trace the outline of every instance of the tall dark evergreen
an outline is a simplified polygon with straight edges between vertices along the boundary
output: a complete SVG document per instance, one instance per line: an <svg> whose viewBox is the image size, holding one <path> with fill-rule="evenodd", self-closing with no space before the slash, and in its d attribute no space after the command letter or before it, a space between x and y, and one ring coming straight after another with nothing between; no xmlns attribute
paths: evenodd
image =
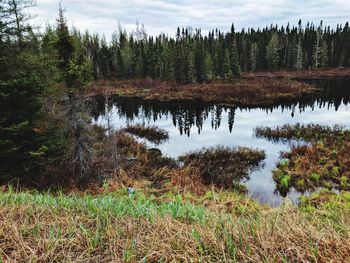
<svg viewBox="0 0 350 263"><path fill-rule="evenodd" d="M195 80L199 83L201 83L207 80L207 76L205 60L206 58L204 47L203 40L200 35L200 31L198 31L197 34L196 44L195 48L194 61L194 66Z"/></svg>
<svg viewBox="0 0 350 263"><path fill-rule="evenodd" d="M35 169L38 174L40 171L40 157L45 154L48 148L42 140L41 133L45 132L39 128L40 111L42 106L41 97L44 88L42 76L43 73L39 58L40 57L34 45L35 41L28 22L28 17L25 12L27 7L31 7L32 3L28 1L12 0L14 1L2 1L0 11L0 120L0 181L4 182L14 177L29 180Z"/></svg>
<svg viewBox="0 0 350 263"><path fill-rule="evenodd" d="M239 62L239 58L238 54L237 45L235 34L235 29L233 24L232 23L230 34L228 40L229 38L230 56L230 69L234 77L239 77L241 73L241 68Z"/></svg>

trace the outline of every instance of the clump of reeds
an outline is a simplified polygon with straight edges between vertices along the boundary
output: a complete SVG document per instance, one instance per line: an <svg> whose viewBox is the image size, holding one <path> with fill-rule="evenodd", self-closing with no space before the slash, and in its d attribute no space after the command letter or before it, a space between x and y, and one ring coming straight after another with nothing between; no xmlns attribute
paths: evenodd
<svg viewBox="0 0 350 263"><path fill-rule="evenodd" d="M218 147L204 148L201 150L189 153L179 157L179 160L183 162L185 166L197 167L205 183L209 184L213 184L220 187L231 188L240 183L241 180L248 177L251 170L258 168L265 156L264 152L259 150L242 147L230 148L231 147L216 146Z"/></svg>
<svg viewBox="0 0 350 263"><path fill-rule="evenodd" d="M169 138L169 134L167 131L156 126L153 126L141 124L138 124L134 125L129 125L123 130L138 137L143 138L147 140L156 144L159 144L168 140Z"/></svg>

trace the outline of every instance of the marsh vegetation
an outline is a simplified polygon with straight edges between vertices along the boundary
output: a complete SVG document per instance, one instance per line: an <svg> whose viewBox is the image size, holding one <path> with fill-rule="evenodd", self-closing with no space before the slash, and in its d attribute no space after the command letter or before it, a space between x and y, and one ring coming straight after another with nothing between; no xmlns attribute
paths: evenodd
<svg viewBox="0 0 350 263"><path fill-rule="evenodd" d="M322 187L330 189L346 190L350 190L350 161L349 157L350 149L350 131L338 126L331 127L320 125L303 125L298 124L294 125L286 125L274 128L260 127L256 129L257 135L272 140L282 140L286 142L293 140L304 140L307 144L297 145L292 145L290 151L283 152L281 155L282 160L278 163L276 168L273 172L273 177L276 182L279 189L283 191L288 191L290 187L295 187L298 191L313 190Z"/></svg>
<svg viewBox="0 0 350 263"><path fill-rule="evenodd" d="M134 125L129 125L123 130L125 131L136 136L141 138L145 138L147 140L156 144L159 144L168 140L169 140L169 135L167 131L163 129L161 129L155 126L149 126L138 124Z"/></svg>

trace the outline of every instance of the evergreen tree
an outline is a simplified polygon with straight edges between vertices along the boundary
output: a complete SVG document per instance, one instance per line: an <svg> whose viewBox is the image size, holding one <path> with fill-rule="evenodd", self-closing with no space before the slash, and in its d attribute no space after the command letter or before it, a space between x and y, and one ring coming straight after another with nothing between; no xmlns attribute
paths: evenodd
<svg viewBox="0 0 350 263"><path fill-rule="evenodd" d="M232 24L230 35L229 42L230 40L230 69L234 77L239 77L241 73L241 70L238 57L237 44L236 45L235 31L234 27Z"/></svg>
<svg viewBox="0 0 350 263"><path fill-rule="evenodd" d="M224 54L224 59L223 68L224 78L227 79L228 79L230 76L232 80L233 74L231 68L231 64L230 59L229 52L226 48L224 51L225 56Z"/></svg>
<svg viewBox="0 0 350 263"><path fill-rule="evenodd" d="M33 40L30 38L31 34L31 29L27 22L28 16L24 13L26 8L32 6L29 1L14 0L1 3L0 14L1 19L0 26L0 140L0 181L5 182L15 177L22 179L31 180L33 176L40 174L40 157L46 154L48 149L41 135L43 131L37 126L40 116L40 110L42 106L40 99L44 89L44 83L42 79L43 68L41 66L38 55L35 50L29 49Z"/></svg>
<svg viewBox="0 0 350 263"><path fill-rule="evenodd" d="M199 42L196 47L195 49L194 62L194 66L196 81L200 83L206 81L206 77L205 60L205 55L204 50L203 43Z"/></svg>
<svg viewBox="0 0 350 263"><path fill-rule="evenodd" d="M320 60L320 67L323 68L327 67L328 65L328 46L326 41L323 41L321 49Z"/></svg>
<svg viewBox="0 0 350 263"><path fill-rule="evenodd" d="M297 45L296 48L296 58L295 69L300 70L304 69L303 68L303 52L302 47L301 40L300 37Z"/></svg>
<svg viewBox="0 0 350 263"><path fill-rule="evenodd" d="M322 54L323 53L322 46L323 33L322 30L322 20L316 32L316 39L314 44L314 48L312 56L313 62L313 67L317 69L321 66Z"/></svg>
<svg viewBox="0 0 350 263"><path fill-rule="evenodd" d="M258 47L257 43L253 43L251 46L250 53L250 67L253 72L256 71L257 62L258 48Z"/></svg>
<svg viewBox="0 0 350 263"><path fill-rule="evenodd" d="M277 68L278 63L279 59L278 48L278 37L276 33L273 33L271 38L266 48L266 58L268 66L268 70L276 70Z"/></svg>
<svg viewBox="0 0 350 263"><path fill-rule="evenodd" d="M183 83L183 59L183 54L182 41L180 33L180 28L177 29L177 30L175 46L174 57L174 80L178 83Z"/></svg>
<svg viewBox="0 0 350 263"><path fill-rule="evenodd" d="M212 58L211 58L210 54L206 54L204 63L205 65L205 79L210 81L214 79L213 64Z"/></svg>

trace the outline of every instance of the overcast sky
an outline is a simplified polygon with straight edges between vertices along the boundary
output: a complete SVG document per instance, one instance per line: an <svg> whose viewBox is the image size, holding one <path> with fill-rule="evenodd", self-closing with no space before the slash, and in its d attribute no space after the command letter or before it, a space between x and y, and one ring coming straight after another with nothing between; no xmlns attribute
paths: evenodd
<svg viewBox="0 0 350 263"><path fill-rule="evenodd" d="M350 19L350 0L232 0L218 0L214 1L202 0L186 1L181 0L62 0L62 6L67 8L66 16L70 24L82 30L88 29L92 32L104 33L108 40L119 23L130 32L134 29L137 20L146 27L147 33L154 35L163 32L173 36L178 26L191 26L195 28L200 28L205 32L215 27L225 31L229 30L231 23L235 24L236 29L252 27L263 27L272 23L281 25L289 22L296 25L300 17L303 22L312 21L319 25L319 20L323 20L325 25L334 26L338 23L344 23ZM37 6L30 11L37 15L34 23L43 26L47 23L54 23L56 19L59 0L37 0Z"/></svg>

